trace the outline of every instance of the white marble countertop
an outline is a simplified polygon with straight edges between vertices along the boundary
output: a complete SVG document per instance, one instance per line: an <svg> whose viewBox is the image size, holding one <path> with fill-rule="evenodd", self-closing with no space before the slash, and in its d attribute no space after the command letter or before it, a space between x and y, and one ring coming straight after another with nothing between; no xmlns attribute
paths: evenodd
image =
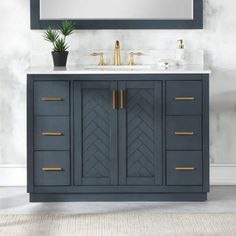
<svg viewBox="0 0 236 236"><path fill-rule="evenodd" d="M105 68L105 67L100 68L95 66L67 66L66 68L60 67L55 68L53 67L47 66L29 67L26 71L27 74L209 74L212 72L208 69L207 69L202 65L193 65L177 66L169 67L168 69L162 68L159 67L154 65L149 65L151 66L147 66L127 67L129 66L122 67L122 66L118 68L119 67L114 68L110 67Z"/></svg>

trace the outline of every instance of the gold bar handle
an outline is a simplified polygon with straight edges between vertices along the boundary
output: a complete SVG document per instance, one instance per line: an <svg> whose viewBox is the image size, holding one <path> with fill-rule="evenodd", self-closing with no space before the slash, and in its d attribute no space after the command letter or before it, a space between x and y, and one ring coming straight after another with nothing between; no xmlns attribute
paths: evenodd
<svg viewBox="0 0 236 236"><path fill-rule="evenodd" d="M42 136L63 136L64 135L63 132L42 132L42 134L41 132Z"/></svg>
<svg viewBox="0 0 236 236"><path fill-rule="evenodd" d="M116 108L116 90L112 90L112 107L114 111Z"/></svg>
<svg viewBox="0 0 236 236"><path fill-rule="evenodd" d="M191 136L194 135L194 132L185 132L187 131L181 132L177 131L176 133L175 131L175 135L187 135Z"/></svg>
<svg viewBox="0 0 236 236"><path fill-rule="evenodd" d="M124 91L122 88L120 91L120 108L121 110L124 109Z"/></svg>
<svg viewBox="0 0 236 236"><path fill-rule="evenodd" d="M65 169L61 168L42 168L43 171L62 171Z"/></svg>
<svg viewBox="0 0 236 236"><path fill-rule="evenodd" d="M194 167L176 167L175 170L178 171L193 171L197 169Z"/></svg>
<svg viewBox="0 0 236 236"><path fill-rule="evenodd" d="M195 97L175 97L175 100L178 101L194 101L195 99Z"/></svg>
<svg viewBox="0 0 236 236"><path fill-rule="evenodd" d="M42 97L42 99L40 100L45 101L64 101L64 98L48 97Z"/></svg>

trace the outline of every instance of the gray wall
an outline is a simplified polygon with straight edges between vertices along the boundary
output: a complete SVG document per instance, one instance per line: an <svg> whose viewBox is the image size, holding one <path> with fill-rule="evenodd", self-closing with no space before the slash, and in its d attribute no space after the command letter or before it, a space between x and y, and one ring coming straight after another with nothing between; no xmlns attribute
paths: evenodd
<svg viewBox="0 0 236 236"><path fill-rule="evenodd" d="M235 140L236 126L236 49L235 41L236 37L236 17L235 12L236 4L236 0L205 0L205 23L204 30L184 30L178 31L168 30L152 30L144 31L140 30L112 31L77 31L70 39L71 49L82 51L102 49L109 50L113 48L115 39L119 39L122 43L123 49L144 49L148 50L171 49L176 49L176 40L180 38L185 38L187 48L205 50L205 64L212 69L211 88L211 163L236 163L236 144ZM29 31L29 0L0 0L0 45L1 45L0 56L0 164L24 164L26 159L26 76L25 69L31 65L38 65L47 63L51 64L50 46L42 38L42 31ZM70 62L76 63L85 60L74 52L71 54Z"/></svg>

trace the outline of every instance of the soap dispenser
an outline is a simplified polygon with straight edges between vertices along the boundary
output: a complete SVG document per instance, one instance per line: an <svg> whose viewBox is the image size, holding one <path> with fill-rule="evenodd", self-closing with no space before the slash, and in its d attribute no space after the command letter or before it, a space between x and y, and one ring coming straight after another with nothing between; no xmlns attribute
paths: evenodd
<svg viewBox="0 0 236 236"><path fill-rule="evenodd" d="M179 44L178 49L176 51L176 58L178 65L185 65L185 58L186 60L185 55L185 50L184 41L185 40L182 39L178 40Z"/></svg>

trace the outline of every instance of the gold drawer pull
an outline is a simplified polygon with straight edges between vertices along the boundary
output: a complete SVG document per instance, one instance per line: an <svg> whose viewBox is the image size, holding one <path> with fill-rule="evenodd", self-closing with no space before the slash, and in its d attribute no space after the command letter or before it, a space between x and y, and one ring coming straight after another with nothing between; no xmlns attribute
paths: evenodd
<svg viewBox="0 0 236 236"><path fill-rule="evenodd" d="M191 101L195 100L195 97L175 97L175 100L178 101Z"/></svg>
<svg viewBox="0 0 236 236"><path fill-rule="evenodd" d="M193 171L197 169L194 167L176 167L175 170L178 171Z"/></svg>
<svg viewBox="0 0 236 236"><path fill-rule="evenodd" d="M116 108L116 90L112 90L112 107L114 111Z"/></svg>
<svg viewBox="0 0 236 236"><path fill-rule="evenodd" d="M120 91L120 108L121 110L124 109L124 91L122 88Z"/></svg>
<svg viewBox="0 0 236 236"><path fill-rule="evenodd" d="M48 97L42 97L42 99L40 100L45 101L64 101L64 98L57 98L53 97L55 98L51 97L52 98Z"/></svg>
<svg viewBox="0 0 236 236"><path fill-rule="evenodd" d="M192 135L190 136L194 135L194 132L188 132L184 131L186 132L175 132L175 135Z"/></svg>
<svg viewBox="0 0 236 236"><path fill-rule="evenodd" d="M65 135L61 132L42 132L42 136L62 136Z"/></svg>
<svg viewBox="0 0 236 236"><path fill-rule="evenodd" d="M65 169L61 168L42 168L43 171L62 171Z"/></svg>

